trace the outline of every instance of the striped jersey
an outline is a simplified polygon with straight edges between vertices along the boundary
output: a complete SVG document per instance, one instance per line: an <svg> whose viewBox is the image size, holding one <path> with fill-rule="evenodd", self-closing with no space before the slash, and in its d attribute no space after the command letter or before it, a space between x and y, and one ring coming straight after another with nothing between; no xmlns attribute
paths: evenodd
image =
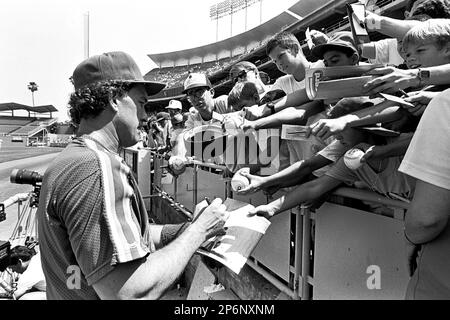
<svg viewBox="0 0 450 320"><path fill-rule="evenodd" d="M47 281L47 299L99 299L92 285L111 271L115 265L143 258L155 250L150 233L148 217L142 197L130 169L118 154L110 151L104 145L85 136L73 140L55 159L46 170L42 184L38 214L38 232L43 270Z"/></svg>

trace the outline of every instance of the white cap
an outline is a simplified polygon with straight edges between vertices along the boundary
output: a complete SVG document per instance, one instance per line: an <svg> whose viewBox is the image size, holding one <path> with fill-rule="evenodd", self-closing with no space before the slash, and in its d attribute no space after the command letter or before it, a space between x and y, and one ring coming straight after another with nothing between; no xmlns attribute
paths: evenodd
<svg viewBox="0 0 450 320"><path fill-rule="evenodd" d="M171 100L170 99L169 104L166 108L167 109L177 109L181 110L182 108L182 103L180 101L176 100Z"/></svg>

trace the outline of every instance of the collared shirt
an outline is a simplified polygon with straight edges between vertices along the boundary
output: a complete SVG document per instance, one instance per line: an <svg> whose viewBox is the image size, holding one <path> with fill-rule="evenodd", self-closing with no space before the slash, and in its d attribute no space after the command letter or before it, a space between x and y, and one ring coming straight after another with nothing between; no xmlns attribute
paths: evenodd
<svg viewBox="0 0 450 320"><path fill-rule="evenodd" d="M112 271L117 264L142 259L155 250L151 237L147 212L139 190L130 169L118 154L118 143L106 135L96 132L97 134L75 138L55 159L48 168L43 178L39 207L37 212L42 265L47 282L47 299L99 299L92 285Z"/></svg>

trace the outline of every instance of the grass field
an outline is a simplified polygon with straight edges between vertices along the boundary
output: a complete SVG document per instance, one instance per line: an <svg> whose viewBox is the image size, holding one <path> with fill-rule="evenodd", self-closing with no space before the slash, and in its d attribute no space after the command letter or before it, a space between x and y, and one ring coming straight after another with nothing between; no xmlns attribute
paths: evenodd
<svg viewBox="0 0 450 320"><path fill-rule="evenodd" d="M35 147L13 146L2 146L0 150L0 163L21 159L52 153L59 152L64 148L54 147Z"/></svg>

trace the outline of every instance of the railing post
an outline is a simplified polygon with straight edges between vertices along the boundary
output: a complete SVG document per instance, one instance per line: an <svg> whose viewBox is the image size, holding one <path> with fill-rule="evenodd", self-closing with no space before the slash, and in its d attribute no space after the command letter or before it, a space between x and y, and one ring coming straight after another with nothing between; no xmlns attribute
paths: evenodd
<svg viewBox="0 0 450 320"><path fill-rule="evenodd" d="M301 295L302 300L310 300L310 295L309 288L308 279L310 272L310 258L311 236L311 228L310 211L310 207L306 205L301 205L300 209L303 217L303 240L302 245L303 243L302 254L302 268L301 272L302 288L302 297Z"/></svg>
<svg viewBox="0 0 450 320"><path fill-rule="evenodd" d="M173 176L174 182L173 180L174 186L174 195L173 195L175 202L177 199L177 184L178 176Z"/></svg>
<svg viewBox="0 0 450 320"><path fill-rule="evenodd" d="M302 253L303 247L303 219L301 210L297 207L295 210L296 227L295 232L295 242L294 277L294 294L296 299L300 299L303 294L301 288L303 287L303 283L301 283L302 279L302 273L301 275L303 257Z"/></svg>
<svg viewBox="0 0 450 320"><path fill-rule="evenodd" d="M193 199L194 209L197 204L197 200L198 178L198 166L199 165L195 164L193 166Z"/></svg>

